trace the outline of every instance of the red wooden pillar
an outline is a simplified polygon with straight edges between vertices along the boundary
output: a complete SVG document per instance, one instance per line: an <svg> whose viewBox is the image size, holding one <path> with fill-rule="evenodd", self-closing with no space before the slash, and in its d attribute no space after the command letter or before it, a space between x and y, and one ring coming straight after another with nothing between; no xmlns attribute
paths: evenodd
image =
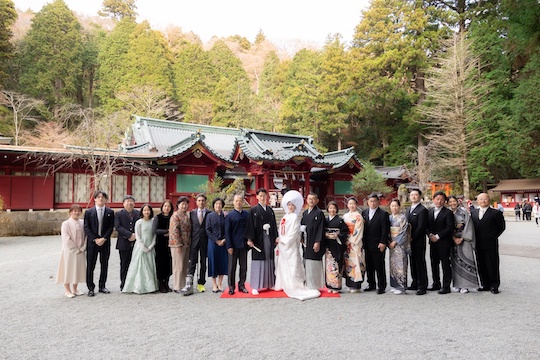
<svg viewBox="0 0 540 360"><path fill-rule="evenodd" d="M310 172L308 172L305 176L305 193L303 194L304 198L308 198L307 197L311 191L310 184Z"/></svg>
<svg viewBox="0 0 540 360"><path fill-rule="evenodd" d="M267 190L271 189L270 188L269 177L269 172L267 171L265 171L263 175L263 187Z"/></svg>

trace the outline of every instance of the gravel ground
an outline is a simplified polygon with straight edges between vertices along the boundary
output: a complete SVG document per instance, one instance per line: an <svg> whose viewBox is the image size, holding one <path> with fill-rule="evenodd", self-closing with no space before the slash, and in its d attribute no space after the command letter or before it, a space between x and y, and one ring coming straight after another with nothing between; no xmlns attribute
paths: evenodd
<svg viewBox="0 0 540 360"><path fill-rule="evenodd" d="M0 238L0 303L2 310L0 333L0 359L57 359L76 358L123 359L163 358L248 359L346 358L383 359L538 359L540 355L540 309L538 302L540 295L540 229L532 222L509 222L501 240L501 293L495 296L490 293L449 294L444 296L432 293L425 296L364 293L356 294L342 294L341 298L323 298L302 302L291 299L221 299L210 291L212 286L207 283L207 292L185 297L173 293L141 295L123 294L119 291L119 260L117 250L112 250L107 286L113 293L106 295L98 293L93 299L83 295L70 300L63 296L63 286L54 284L61 245L60 236ZM99 275L99 266L95 272L96 282ZM86 285L79 287L86 292Z"/></svg>

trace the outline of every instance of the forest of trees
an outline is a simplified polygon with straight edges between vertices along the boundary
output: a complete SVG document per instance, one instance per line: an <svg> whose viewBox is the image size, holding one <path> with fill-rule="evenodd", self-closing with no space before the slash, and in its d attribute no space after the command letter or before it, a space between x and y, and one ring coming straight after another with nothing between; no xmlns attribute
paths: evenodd
<svg viewBox="0 0 540 360"><path fill-rule="evenodd" d="M419 177L421 183L431 180L454 180L456 193L470 197L502 179L524 177L540 177L540 148L536 146L540 133L540 3L536 0L374 0L363 13L351 43L344 42L340 34L329 35L322 49L304 48L289 56L282 55L265 37L261 29L253 43L238 35L202 43L195 33L185 33L178 26L157 32L145 21L138 23L136 0L105 0L98 16L83 18L73 13L62 0L54 0L35 14L17 11L11 0L0 1L0 135L14 137L17 145L82 144L76 133L81 126L107 124L107 135L99 146L117 147L129 127L131 114L171 120L230 127L242 127L312 136L322 152L353 146L362 161L388 166L407 164ZM116 133L111 141L110 124Z"/></svg>

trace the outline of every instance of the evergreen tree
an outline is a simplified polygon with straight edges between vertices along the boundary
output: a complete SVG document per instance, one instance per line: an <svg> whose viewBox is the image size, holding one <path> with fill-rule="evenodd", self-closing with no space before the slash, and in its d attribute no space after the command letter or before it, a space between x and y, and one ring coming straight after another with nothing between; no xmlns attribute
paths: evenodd
<svg viewBox="0 0 540 360"><path fill-rule="evenodd" d="M176 94L180 105L180 109L185 115L185 121L204 124L209 124L212 118L213 96L214 90L217 83L217 72L214 66L211 64L209 54L205 52L200 44L185 43L181 48L177 55L174 67L174 80L176 87Z"/></svg>
<svg viewBox="0 0 540 360"><path fill-rule="evenodd" d="M423 86L419 79L427 65L427 55L432 48L431 40L439 30L429 28L429 18L419 2L400 0L374 0L364 13L362 20L356 28L351 53L352 58L351 109L352 124L355 125L359 147L362 155L375 161L386 163L385 158L390 154L401 150L389 147L396 137L400 137L401 147L408 143L413 145L417 138L408 131L408 126L404 118L418 98ZM409 133L410 138L403 144L404 133Z"/></svg>
<svg viewBox="0 0 540 360"><path fill-rule="evenodd" d="M321 103L319 107L323 115L320 128L322 144L325 147L332 150L340 150L342 147L342 142L348 126L347 121L349 117L349 110L348 106L349 94L349 80L348 71L350 68L350 59L345 49L345 45L342 41L341 35L337 34L328 38L322 53L321 74Z"/></svg>
<svg viewBox="0 0 540 360"><path fill-rule="evenodd" d="M287 77L284 83L284 102L280 112L280 116L283 122L277 130L289 133L311 135L314 139L316 144L321 144L321 135L320 128L323 121L324 114L320 111L321 97L321 68L322 58L320 53L316 51L306 49L302 49L294 56L287 73Z"/></svg>
<svg viewBox="0 0 540 360"><path fill-rule="evenodd" d="M50 103L56 105L66 102L75 102L80 84L82 65L82 57L83 45L80 25L73 13L66 5L63 0L56 0L51 3L46 4L33 18L31 27L25 37L21 57L21 64L20 87L23 92L37 98L43 98Z"/></svg>
<svg viewBox="0 0 540 360"><path fill-rule="evenodd" d="M269 131L278 131L275 129L279 128L279 112L283 103L283 96L282 92L284 83L288 68L289 61L281 63L275 51L271 51L267 55L264 62L259 84L259 90L257 98L257 112L261 129Z"/></svg>
<svg viewBox="0 0 540 360"><path fill-rule="evenodd" d="M115 94L122 89L128 88L124 83L128 70L126 65L131 36L137 25L133 19L129 18L125 18L118 22L113 30L104 40L100 42L98 57L99 68L97 70L97 85L95 93L99 99L101 105L107 113L121 108L121 103L115 98Z"/></svg>
<svg viewBox="0 0 540 360"><path fill-rule="evenodd" d="M8 66L8 62L14 55L14 48L10 40L11 40L12 34L11 27L17 18L17 13L13 1L9 0L0 0L0 89L5 86L6 79L8 78L7 70Z"/></svg>
<svg viewBox="0 0 540 360"><path fill-rule="evenodd" d="M109 17L113 19L120 20L125 18L129 18L134 20L137 16L136 8L136 0L103 0L102 9L98 11L98 15L105 17Z"/></svg>
<svg viewBox="0 0 540 360"><path fill-rule="evenodd" d="M251 92L249 80L247 74L239 60L223 41L218 40L208 52L211 65L215 68L217 81L215 90L213 96L213 125L240 127L253 123L254 117L254 98Z"/></svg>
<svg viewBox="0 0 540 360"><path fill-rule="evenodd" d="M161 32L151 29L149 22L145 21L135 27L130 37L129 45L125 60L125 73L122 79L122 84L119 91L129 91L135 87L144 85L151 86L163 91L170 97L174 97L174 92L172 82L172 55L168 47L165 39Z"/></svg>

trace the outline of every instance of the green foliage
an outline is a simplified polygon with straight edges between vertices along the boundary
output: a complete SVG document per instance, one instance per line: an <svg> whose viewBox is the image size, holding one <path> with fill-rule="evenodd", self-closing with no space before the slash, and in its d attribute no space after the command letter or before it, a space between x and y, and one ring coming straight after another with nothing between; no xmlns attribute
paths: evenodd
<svg viewBox="0 0 540 360"><path fill-rule="evenodd" d="M83 46L80 25L73 13L62 0L57 0L47 4L33 18L31 27L25 37L20 62L21 66L20 87L22 91L36 98L43 98L51 104L56 105L65 102L77 102L77 94L81 86L82 56Z"/></svg>
<svg viewBox="0 0 540 360"><path fill-rule="evenodd" d="M321 98L321 57L320 53L312 50L301 49L294 57L288 69L287 76L285 81L283 94L285 99L280 112L280 116L283 122L277 130L296 134L300 133L313 136L316 144L320 144L320 134L319 130L323 119L324 114L319 109Z"/></svg>
<svg viewBox="0 0 540 360"><path fill-rule="evenodd" d="M217 70L211 63L208 53L204 51L200 44L193 44L189 43L184 45L178 53L176 59L174 66L174 81L176 88L176 94L182 111L185 115L186 121L196 123L209 124L212 118L213 96L215 86L217 82Z"/></svg>
<svg viewBox="0 0 540 360"><path fill-rule="evenodd" d="M215 199L220 198L224 200L226 207L232 207L234 195L239 194L244 196L245 190L244 180L240 178L235 179L232 183L224 187L224 181L221 177L216 174L215 173L213 179L208 181L206 184L201 185L198 189L200 193L204 193L207 197L207 207L210 208L212 203Z"/></svg>
<svg viewBox="0 0 540 360"><path fill-rule="evenodd" d="M13 1L9 0L0 0L0 89L4 87L8 74L7 72L8 62L14 55L14 47L10 40L13 34L12 33L11 27L17 19L17 13Z"/></svg>
<svg viewBox="0 0 540 360"><path fill-rule="evenodd" d="M122 79L122 83L118 90L123 91L129 91L138 86L152 86L163 91L168 95L174 97L174 92L172 84L172 55L168 48L166 41L162 33L151 29L149 22L145 21L135 27L130 37L128 50L126 54L124 66L126 72Z"/></svg>
<svg viewBox="0 0 540 360"><path fill-rule="evenodd" d="M266 37L263 32L262 29L260 29L256 36L255 41L255 45L258 45L266 41Z"/></svg>
<svg viewBox="0 0 540 360"><path fill-rule="evenodd" d="M103 0L102 9L98 11L98 15L105 17L109 17L113 19L120 20L126 18L134 19L137 17L136 6L136 0Z"/></svg>
<svg viewBox="0 0 540 360"><path fill-rule="evenodd" d="M417 100L423 85L418 79L427 65L427 55L433 47L431 40L438 29L432 29L429 24L429 17L420 4L410 1L394 0L390 1L374 0L364 13L362 20L356 28L351 52L353 69L349 103L352 118L359 125L355 128L361 155L374 161L381 162L389 152L389 145L410 125L402 120Z"/></svg>
<svg viewBox="0 0 540 360"><path fill-rule="evenodd" d="M238 58L237 58L223 41L219 40L214 45L208 52L211 65L215 68L217 80L213 96L213 114L212 125L236 127L246 126L251 123L254 118L253 109L254 102L247 74Z"/></svg>
<svg viewBox="0 0 540 360"><path fill-rule="evenodd" d="M238 43L240 45L241 49L246 51L251 49L251 44L249 40L245 37L243 37L239 35L233 35L235 36L230 36L228 39Z"/></svg>
<svg viewBox="0 0 540 360"><path fill-rule="evenodd" d="M117 23L114 29L100 44L98 56L99 67L97 71L97 82L96 95L98 96L101 106L108 112L115 111L121 107L121 103L115 98L115 94L122 88L127 87L123 80L127 75L128 70L126 64L128 58L127 56L130 46L130 40L131 36L135 31L137 24L132 18L125 18Z"/></svg>
<svg viewBox="0 0 540 360"><path fill-rule="evenodd" d="M386 185L386 180L381 174L377 172L374 165L369 162L362 162L363 168L362 170L353 176L352 183L352 190L359 198L363 198L371 193L380 193L384 194L392 192L392 188Z"/></svg>

